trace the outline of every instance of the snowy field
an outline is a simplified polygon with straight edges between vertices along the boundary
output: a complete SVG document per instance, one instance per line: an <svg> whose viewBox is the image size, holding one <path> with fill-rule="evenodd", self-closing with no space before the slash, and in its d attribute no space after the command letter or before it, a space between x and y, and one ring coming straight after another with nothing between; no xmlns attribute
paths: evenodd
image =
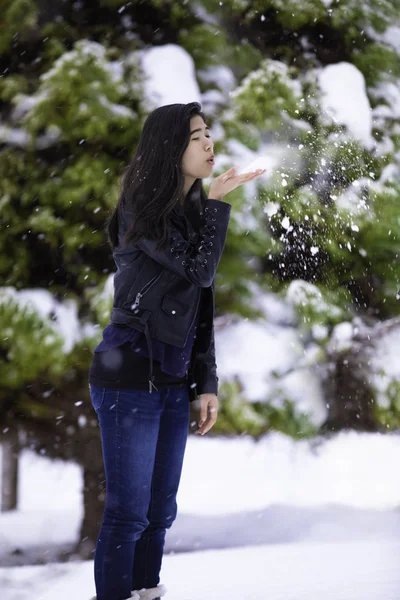
<svg viewBox="0 0 400 600"><path fill-rule="evenodd" d="M349 542L345 543L318 543L284 544L217 551L206 551L165 557L162 572L162 579L168 590L166 598L173 600L384 600L397 600L400 596L400 578L399 574L400 542L384 543ZM93 593L92 573L93 563L85 562L2 570L0 582L3 600L89 600Z"/></svg>
<svg viewBox="0 0 400 600"><path fill-rule="evenodd" d="M172 529L168 532L162 578L168 589L171 600L202 600L206 598L222 600L290 600L313 600L323 596L327 600L398 600L400 596L400 473L400 436L344 432L326 440L296 442L278 433L272 433L256 442L245 436L235 439L189 437L178 501L179 515ZM57 549L70 549L77 539L82 512L81 501L82 474L77 466L39 458L26 451L21 461L20 506L18 511L0 516L0 600L88 600L94 593L91 561L38 565L49 560ZM33 561L37 566L9 566Z"/></svg>

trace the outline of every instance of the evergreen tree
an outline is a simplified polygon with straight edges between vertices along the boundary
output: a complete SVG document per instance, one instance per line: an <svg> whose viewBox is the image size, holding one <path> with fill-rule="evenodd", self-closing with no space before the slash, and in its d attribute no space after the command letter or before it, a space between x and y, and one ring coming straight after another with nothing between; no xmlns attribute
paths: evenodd
<svg viewBox="0 0 400 600"><path fill-rule="evenodd" d="M204 0L200 2L93 0L70 3L59 0L1 0L0 10L0 286L0 414L5 432L10 426L24 431L23 444L48 455L77 461L84 467L86 512L81 534L81 553L90 555L102 509L103 477L97 423L88 397L87 374L93 350L110 315L113 265L103 226L116 201L121 175L131 156L148 110L140 53L154 45L179 44L193 58L205 108L215 135L219 172L231 166L238 157L275 148L277 166L262 184L238 189L228 197L233 206L231 224L216 283L217 316L253 319L262 315L255 301L258 293L271 290L296 310L298 335L304 340L305 361L299 368L318 369L330 409L325 428L356 427L366 429L398 427L400 421L399 379L386 373L384 389L377 392L373 379L366 376L371 359L369 344L387 331L398 331L400 282L399 257L400 212L398 175L400 171L399 56L388 35L391 25L400 23L400 1L310 0ZM249 403L237 381L225 381L221 387L221 412L215 432L260 435L273 427L296 437L315 435L319 429L284 389L283 376L276 375L268 397ZM326 106L327 88L335 70L358 81L373 118L369 128L335 117Z"/></svg>

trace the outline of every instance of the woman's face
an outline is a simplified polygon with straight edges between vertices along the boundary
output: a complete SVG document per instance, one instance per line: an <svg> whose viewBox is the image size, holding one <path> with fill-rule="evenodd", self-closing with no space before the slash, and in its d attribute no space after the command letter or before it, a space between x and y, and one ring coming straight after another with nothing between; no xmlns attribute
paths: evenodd
<svg viewBox="0 0 400 600"><path fill-rule="evenodd" d="M202 179L210 176L213 168L214 162L213 143L210 136L209 130L201 116L197 115L191 118L190 125L190 140L182 158L182 169L184 176L194 180L198 178Z"/></svg>

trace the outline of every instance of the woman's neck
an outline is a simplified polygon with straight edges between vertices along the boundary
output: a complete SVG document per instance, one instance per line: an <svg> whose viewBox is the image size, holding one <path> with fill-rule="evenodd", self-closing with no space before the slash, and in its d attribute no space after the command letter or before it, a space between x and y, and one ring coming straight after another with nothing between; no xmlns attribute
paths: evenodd
<svg viewBox="0 0 400 600"><path fill-rule="evenodd" d="M195 178L186 176L184 178L183 197L181 204L184 204L185 199L190 189L195 181Z"/></svg>

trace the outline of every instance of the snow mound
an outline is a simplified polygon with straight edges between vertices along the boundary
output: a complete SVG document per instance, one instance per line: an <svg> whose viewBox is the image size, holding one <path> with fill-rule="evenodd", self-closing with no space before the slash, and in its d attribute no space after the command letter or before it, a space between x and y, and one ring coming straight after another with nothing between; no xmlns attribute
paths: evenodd
<svg viewBox="0 0 400 600"><path fill-rule="evenodd" d="M333 119L337 124L346 126L351 135L362 142L367 148L371 148L374 143L372 136L372 118L371 107L367 95L364 77L356 67L349 63L344 62L328 66L320 70L319 77L319 83L322 93L322 107Z"/></svg>
<svg viewBox="0 0 400 600"><path fill-rule="evenodd" d="M152 108L156 108L160 106L175 103L201 102L201 93L196 78L194 63L190 55L182 47L172 44L154 47L141 52L141 60L142 68L145 74L145 97L147 102Z"/></svg>

